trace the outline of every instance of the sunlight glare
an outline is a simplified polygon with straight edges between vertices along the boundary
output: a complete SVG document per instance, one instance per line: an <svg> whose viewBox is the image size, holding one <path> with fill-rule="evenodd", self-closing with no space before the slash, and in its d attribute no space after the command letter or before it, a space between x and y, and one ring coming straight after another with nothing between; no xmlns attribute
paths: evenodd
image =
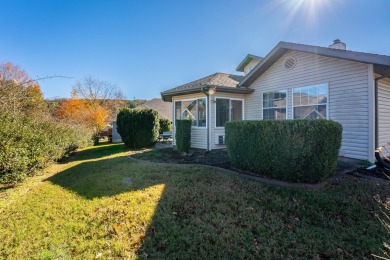
<svg viewBox="0 0 390 260"><path fill-rule="evenodd" d="M304 10L309 19L309 21L314 21L316 16L317 15L324 9L322 8L328 7L328 0L294 0L291 2L295 2L296 7L302 9L306 9Z"/></svg>
<svg viewBox="0 0 390 260"><path fill-rule="evenodd" d="M321 16L326 10L331 8L330 1L332 0L282 0L278 1L284 8L287 12L286 20L287 24L291 23L296 19L300 17L305 20L307 26L316 26L320 20Z"/></svg>

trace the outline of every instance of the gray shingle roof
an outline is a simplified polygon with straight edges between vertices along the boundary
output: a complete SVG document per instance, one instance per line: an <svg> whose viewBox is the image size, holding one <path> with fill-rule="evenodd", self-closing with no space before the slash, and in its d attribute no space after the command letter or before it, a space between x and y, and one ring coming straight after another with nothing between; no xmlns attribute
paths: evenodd
<svg viewBox="0 0 390 260"><path fill-rule="evenodd" d="M223 73L216 73L211 75L210 75L200 79L196 80L162 92L163 93L167 93L176 92L180 90L194 89L198 89L205 86L211 86L232 87L237 87L238 83L245 77L241 76Z"/></svg>
<svg viewBox="0 0 390 260"><path fill-rule="evenodd" d="M158 98L154 98L145 102L145 103L137 107L138 108L150 108L155 110L159 113L159 117L162 118L166 118L172 121L172 104L168 102L164 102L162 99Z"/></svg>
<svg viewBox="0 0 390 260"><path fill-rule="evenodd" d="M250 93L254 91L244 87L242 88L237 86L244 77L242 76L235 75L224 73L216 73L206 77L190 82L168 90L161 92L161 95L164 101L170 101L173 95L181 95L185 94L202 92L202 88L207 87L217 87L217 91L235 93Z"/></svg>

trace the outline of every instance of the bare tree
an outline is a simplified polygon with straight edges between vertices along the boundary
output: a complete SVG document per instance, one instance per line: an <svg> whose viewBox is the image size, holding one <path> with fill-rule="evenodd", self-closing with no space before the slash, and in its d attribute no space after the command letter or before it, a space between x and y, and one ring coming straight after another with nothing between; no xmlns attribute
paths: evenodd
<svg viewBox="0 0 390 260"><path fill-rule="evenodd" d="M74 98L85 99L89 104L93 106L98 104L104 107L110 111L109 120L114 120L117 114L122 107L126 107L125 98L122 91L117 87L117 85L109 82L96 79L91 76L86 76L83 80L74 82L76 83L72 88L72 97Z"/></svg>
<svg viewBox="0 0 390 260"><path fill-rule="evenodd" d="M76 81L75 85L72 88L72 96L75 97L84 99L89 100L97 101L118 100L123 100L124 96L121 90L114 84L106 81L102 81L94 78L90 76L86 76L82 81Z"/></svg>

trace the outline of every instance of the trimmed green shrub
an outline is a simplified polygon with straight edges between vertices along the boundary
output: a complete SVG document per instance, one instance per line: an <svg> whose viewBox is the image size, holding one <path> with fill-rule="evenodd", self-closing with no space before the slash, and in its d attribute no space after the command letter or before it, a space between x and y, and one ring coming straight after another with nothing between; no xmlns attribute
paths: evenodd
<svg viewBox="0 0 390 260"><path fill-rule="evenodd" d="M141 148L153 146L157 141L158 136L159 132L159 123L158 114L156 110L150 109L132 109L126 108L121 110L117 116L117 130L126 146L132 148Z"/></svg>
<svg viewBox="0 0 390 260"><path fill-rule="evenodd" d="M225 126L226 142L229 158L231 163L234 167L278 179L287 181L313 183L319 182L335 174L339 150L341 146L342 132L342 127L339 123L329 120L287 120L283 121L271 120L265 120L261 121L235 121L227 122Z"/></svg>
<svg viewBox="0 0 390 260"><path fill-rule="evenodd" d="M34 118L20 115L14 116L4 115L0 115L0 134L2 138L0 138L0 183L9 183L14 184L23 180L28 176L32 176L52 162L58 160L74 151L78 148L87 146L91 144L91 133L86 129L57 122L49 118L39 117Z"/></svg>
<svg viewBox="0 0 390 260"><path fill-rule="evenodd" d="M159 133L162 134L164 132L168 132L172 131L172 122L168 119L164 118L160 118L159 120L159 124L160 128L159 129Z"/></svg>
<svg viewBox="0 0 390 260"><path fill-rule="evenodd" d="M191 144L191 133L192 121L190 120L176 120L176 125L175 134L176 144L178 151L187 153L189 151Z"/></svg>

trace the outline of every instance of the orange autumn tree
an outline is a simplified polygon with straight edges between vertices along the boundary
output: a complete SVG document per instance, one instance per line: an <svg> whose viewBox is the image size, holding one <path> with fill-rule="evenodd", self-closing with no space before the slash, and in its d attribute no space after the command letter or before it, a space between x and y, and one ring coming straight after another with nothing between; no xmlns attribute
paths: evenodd
<svg viewBox="0 0 390 260"><path fill-rule="evenodd" d="M71 98L60 103L54 111L54 115L58 117L74 124L83 124L93 131L94 136L98 136L99 134L106 125L116 119L116 115L120 109L126 106L122 92L116 85L106 81L102 81L89 76L80 81L76 81L72 87Z"/></svg>
<svg viewBox="0 0 390 260"><path fill-rule="evenodd" d="M0 113L10 114L15 115L19 114L32 115L36 115L43 112L47 112L47 106L44 100L39 84L28 75L26 71L15 65L10 62L6 62L1 64L0 65Z"/></svg>
<svg viewBox="0 0 390 260"><path fill-rule="evenodd" d="M117 85L107 81L103 81L92 77L93 76L87 76L81 80L77 80L72 87L72 97L84 99L93 106L97 103L109 111L109 119L111 122L116 120L116 117L120 110L121 109L127 107L124 96L122 92Z"/></svg>
<svg viewBox="0 0 390 260"><path fill-rule="evenodd" d="M84 120L84 116L86 109L85 102L84 100L76 99L69 99L62 102L58 105L54 111L54 115L58 118L62 120L66 120L68 122L72 124L79 124L86 125L86 124Z"/></svg>
<svg viewBox="0 0 390 260"><path fill-rule="evenodd" d="M106 108L95 102L91 103L84 99L80 99L75 97L61 103L54 112L55 116L59 118L67 121L73 124L80 124L85 126L92 130L94 136L97 136L100 132L105 126L108 118L109 112Z"/></svg>
<svg viewBox="0 0 390 260"><path fill-rule="evenodd" d="M93 106L88 106L88 104L87 103L87 107L88 109L86 115L86 120L94 132L94 135L97 136L103 129L107 124L107 120L109 116L109 110L98 104Z"/></svg>

